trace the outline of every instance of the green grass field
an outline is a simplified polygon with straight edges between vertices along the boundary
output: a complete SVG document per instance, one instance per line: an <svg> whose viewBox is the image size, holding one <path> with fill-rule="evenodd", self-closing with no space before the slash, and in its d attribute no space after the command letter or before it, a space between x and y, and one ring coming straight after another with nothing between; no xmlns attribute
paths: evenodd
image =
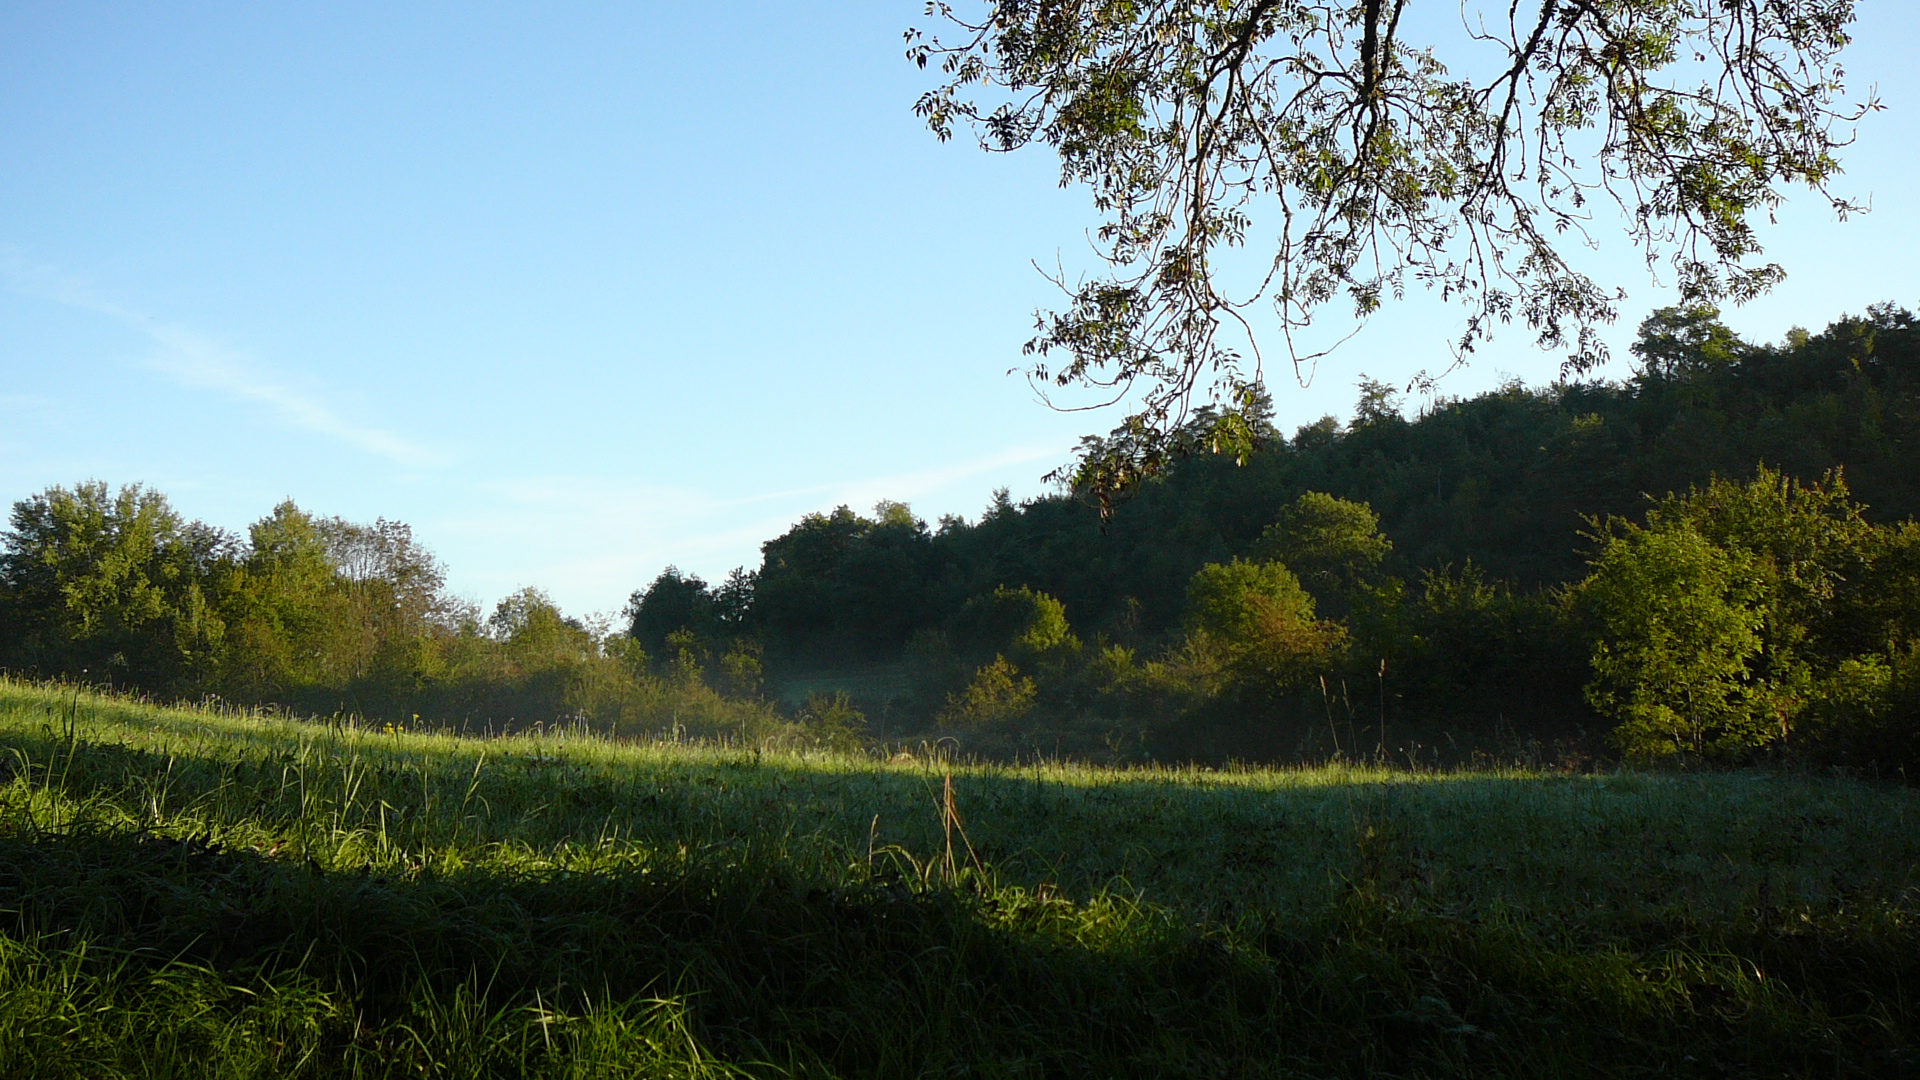
<svg viewBox="0 0 1920 1080"><path fill-rule="evenodd" d="M1220 771L946 765L696 746L618 744L574 734L485 740L156 707L76 691L0 682L0 1076L765 1076L769 1077L1820 1076L1920 1075L1920 797L1907 788L1761 773L1553 775L1514 771L1426 774L1338 768Z"/></svg>

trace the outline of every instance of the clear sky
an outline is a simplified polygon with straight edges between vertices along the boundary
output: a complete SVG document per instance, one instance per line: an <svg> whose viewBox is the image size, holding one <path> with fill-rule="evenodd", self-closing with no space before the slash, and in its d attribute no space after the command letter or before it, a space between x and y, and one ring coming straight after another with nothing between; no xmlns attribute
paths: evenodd
<svg viewBox="0 0 1920 1080"><path fill-rule="evenodd" d="M669 562L713 578L758 560L758 545L807 512L897 497L926 517L977 513L997 486L1030 497L1081 434L1111 427L1118 415L1050 413L1010 370L1052 288L1029 264L1081 259L1091 212L1083 191L1060 190L1045 151L1002 157L932 140L910 111L929 78L903 60L901 30L922 20L920 0L843 4L60 3L15 0L0 9L0 500L89 478L159 487L183 513L238 531L288 496L317 513L404 520L447 563L454 588L480 603L537 584L573 613L613 610ZM1897 0L1865 0L1848 74L1857 97L1875 83L1888 110L1864 122L1839 189L1876 207L1845 226L1807 198L1789 204L1765 239L1790 281L1728 320L1759 341L1882 301L1919 302L1920 23ZM1460 314L1423 297L1389 309L1300 388L1283 372L1272 382L1282 428L1349 411L1360 372L1391 381L1444 365ZM1441 387L1465 396L1510 377L1548 381L1557 365L1513 332ZM1646 310L1672 300L1623 252L1596 255L1633 294L1611 339L1619 356Z"/></svg>

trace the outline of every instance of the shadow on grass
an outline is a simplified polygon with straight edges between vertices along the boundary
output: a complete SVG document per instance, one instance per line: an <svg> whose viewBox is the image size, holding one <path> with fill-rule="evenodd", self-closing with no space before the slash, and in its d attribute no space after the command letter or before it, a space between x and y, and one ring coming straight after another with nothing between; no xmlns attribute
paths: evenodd
<svg viewBox="0 0 1920 1080"><path fill-rule="evenodd" d="M1167 909L1186 921L1232 923L1245 916L1309 918L1345 893L1352 880L1387 871L1425 887L1426 899L1468 914L1517 913L1524 921L1544 917L1591 946L1638 939L1640 924L1686 918L1723 923L1770 909L1914 906L1920 838L1902 822L1920 814L1920 792L1755 776L1412 777L1353 769L1274 778L1030 769L955 769L951 784L965 833L944 828L945 765L922 762L903 767L700 748L644 751L570 740L427 744L323 729L299 747L289 734L253 740L159 734L134 745L35 736L16 729L1 733L0 782L18 775L82 803L104 801L139 821L175 816L251 824L279 839L318 821L321 833L359 833L397 849L517 847L537 853L613 840L657 852L783 864L798 875L837 880L880 848L925 868L954 845L963 864L969 847L1001 883L1058 891L1079 901L1116 894ZM1366 847L1390 851L1380 867L1362 866Z"/></svg>
<svg viewBox="0 0 1920 1080"><path fill-rule="evenodd" d="M424 1003L470 999L486 1015L540 1018L544 1010L668 998L689 1003L693 1036L724 1060L767 1063L765 1072L859 1076L1669 1075L1893 1075L1914 1064L1920 933L1899 920L1804 920L1793 910L1757 911L1736 925L1644 924L1633 940L1600 948L1545 926L1454 910L1433 893L1406 838L1380 828L1358 837L1346 893L1307 924L1242 918L1231 925L1184 920L1150 908L1081 903L964 874L936 888L902 874L800 863L739 848L726 858L641 860L583 871L555 863L442 869L401 856L349 871L81 811L56 828L0 820L0 933L50 956L91 955L124 982L172 968L203 970L231 985L312 984L346 1015L312 1059L344 1062L354 1045L419 1036ZM16 784L60 789L71 805L152 794L153 777L168 777L170 799L287 799L284 763L193 760L124 747L13 741L29 766ZM650 795L587 786L582 813Z"/></svg>

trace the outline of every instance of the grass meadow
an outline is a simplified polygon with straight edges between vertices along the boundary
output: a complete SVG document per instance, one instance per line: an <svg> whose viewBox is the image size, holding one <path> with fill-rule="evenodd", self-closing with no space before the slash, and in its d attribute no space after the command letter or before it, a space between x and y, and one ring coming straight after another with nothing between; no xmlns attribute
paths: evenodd
<svg viewBox="0 0 1920 1080"><path fill-rule="evenodd" d="M1920 1076L1920 796L1908 788L1786 773L1409 772L1357 767L1221 770L950 763L935 752L892 759L723 746L614 742L579 732L482 739L150 705L71 688L0 681L0 1075L44 1077L989 1077Z"/></svg>

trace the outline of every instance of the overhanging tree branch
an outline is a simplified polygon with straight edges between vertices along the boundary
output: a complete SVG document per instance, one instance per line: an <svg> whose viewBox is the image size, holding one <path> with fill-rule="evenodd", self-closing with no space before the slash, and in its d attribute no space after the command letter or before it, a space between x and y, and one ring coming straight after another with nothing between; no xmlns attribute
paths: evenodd
<svg viewBox="0 0 1920 1080"><path fill-rule="evenodd" d="M961 32L953 44L909 30L909 58L945 76L915 107L940 138L964 123L994 152L1044 142L1060 157L1062 183L1087 186L1103 219L1093 235L1108 272L1086 281L1058 280L1068 302L1040 316L1028 350L1037 387L1131 390L1136 410L1117 436L1085 447L1077 476L1089 489L1148 474L1172 452L1206 447L1244 452L1247 408L1263 399L1260 337L1277 332L1296 368L1318 355L1296 343L1327 303L1343 298L1361 321L1415 282L1463 306L1467 326L1455 346L1464 354L1503 325L1519 320L1575 374L1606 358L1597 329L1612 319L1621 294L1574 270L1562 247L1587 240L1594 196L1610 197L1651 266L1668 265L1689 301L1745 300L1777 281L1748 219L1777 205L1784 185L1811 187L1843 214L1857 208L1827 191L1851 122L1873 103L1844 108L1839 61L1854 0L1536 0L1512 0L1501 31L1469 24L1470 36L1505 51L1486 79L1454 75L1432 50L1407 44L1399 33L1406 0L984 0L969 19L938 3L927 10ZM1245 247L1257 236L1274 254L1251 288L1236 294L1222 276L1217 249ZM1211 427L1205 437L1189 438L1196 415Z"/></svg>

